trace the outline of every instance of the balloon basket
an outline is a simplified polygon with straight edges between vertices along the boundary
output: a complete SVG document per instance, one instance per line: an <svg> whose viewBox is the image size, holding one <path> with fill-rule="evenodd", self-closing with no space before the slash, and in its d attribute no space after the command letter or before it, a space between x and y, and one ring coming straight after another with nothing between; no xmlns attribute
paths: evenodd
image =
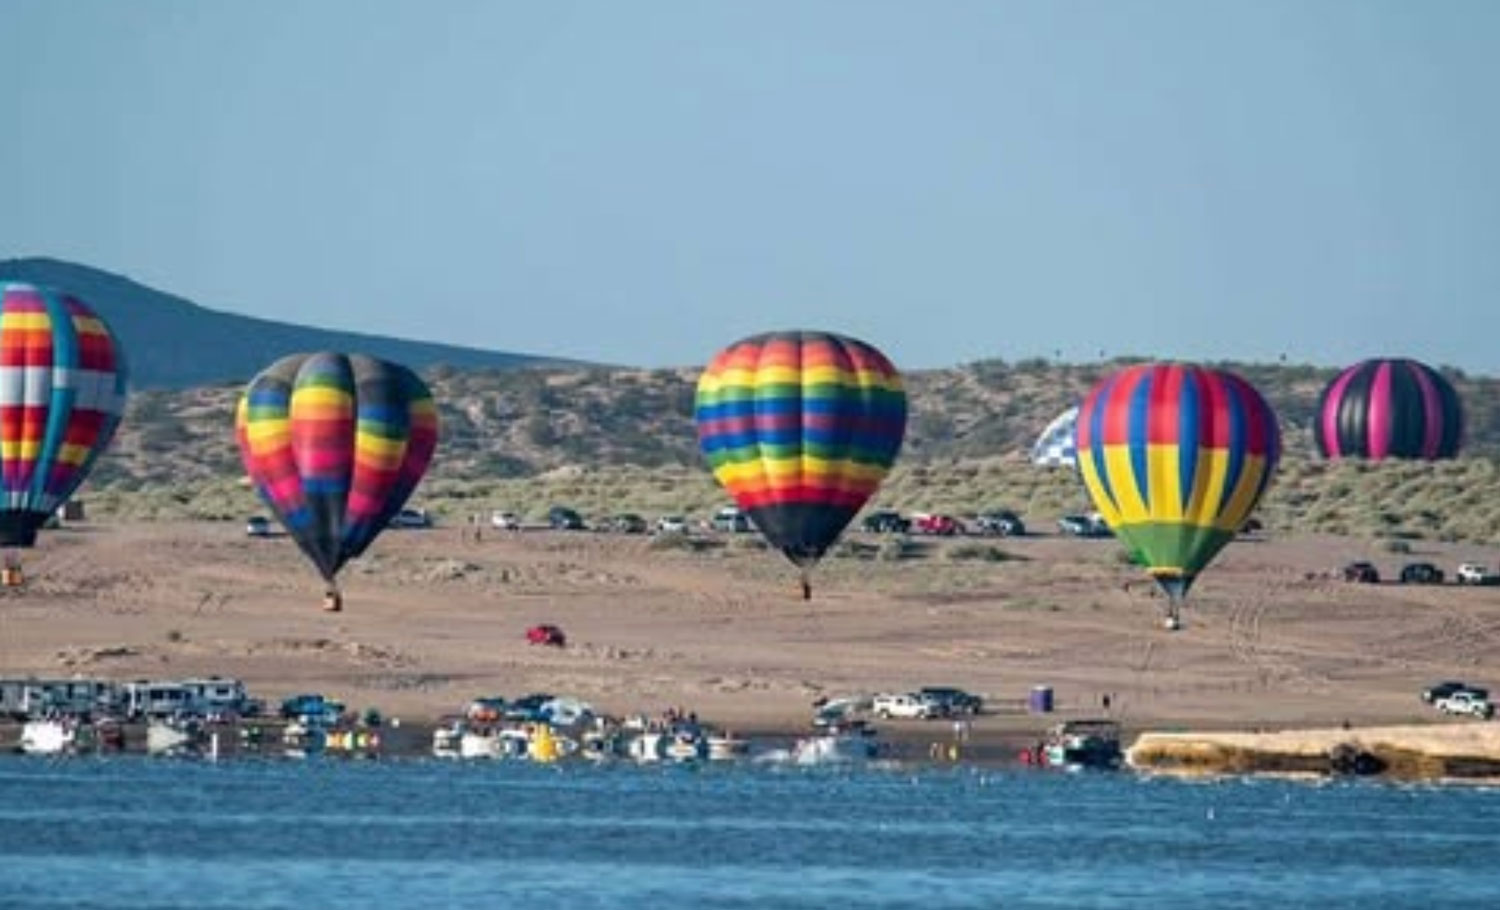
<svg viewBox="0 0 1500 910"><path fill-rule="evenodd" d="M5 567L0 569L0 586L7 587L21 587L24 583L24 577L20 567Z"/></svg>
<svg viewBox="0 0 1500 910"><path fill-rule="evenodd" d="M1163 621L1163 628L1168 631L1177 631L1181 629L1181 624L1180 619L1176 616L1168 616Z"/></svg>
<svg viewBox="0 0 1500 910"><path fill-rule="evenodd" d="M323 610L327 612L342 612L342 599L341 594L334 592L330 592L325 595L323 602Z"/></svg>

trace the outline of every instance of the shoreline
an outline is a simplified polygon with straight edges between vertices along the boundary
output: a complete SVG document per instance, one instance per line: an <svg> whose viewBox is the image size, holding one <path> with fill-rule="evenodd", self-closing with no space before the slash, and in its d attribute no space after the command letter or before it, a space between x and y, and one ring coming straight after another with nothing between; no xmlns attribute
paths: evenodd
<svg viewBox="0 0 1500 910"><path fill-rule="evenodd" d="M1500 783L1500 725L1460 722L1442 724L1290 729L1259 733L1236 729L1167 732L1121 725L1125 773L1191 778L1257 776L1314 779L1356 776L1395 781ZM1025 767L1020 755L1040 742L1046 729L1005 717L1012 723L985 724L983 714L961 735L947 722L875 722L883 759L932 767ZM219 734L219 758L281 757L280 732L286 722L276 717L203 726L206 733ZM432 758L433 733L441 724L440 717L408 717L374 728L380 735L379 759ZM811 725L753 723L734 727L706 719L705 724L751 742L752 755L790 747L799 739L817 734ZM147 755L145 721L124 723L124 749L100 750L98 754ZM0 754L21 755L19 740L24 721L0 720ZM241 730L252 726L268 731L264 746L249 751L241 745ZM331 751L327 758L344 761L356 757Z"/></svg>

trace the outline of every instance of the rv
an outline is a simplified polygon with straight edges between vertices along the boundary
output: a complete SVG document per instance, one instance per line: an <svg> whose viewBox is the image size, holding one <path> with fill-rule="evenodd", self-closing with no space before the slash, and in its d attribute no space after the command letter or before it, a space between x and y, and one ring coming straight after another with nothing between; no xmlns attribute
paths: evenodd
<svg viewBox="0 0 1500 910"><path fill-rule="evenodd" d="M163 717L194 713L195 707L192 692L185 686L179 683L138 681L125 685L125 712L132 719Z"/></svg>
<svg viewBox="0 0 1500 910"><path fill-rule="evenodd" d="M211 717L229 714L244 715L254 714L258 705L249 698L244 684L240 680L215 677L183 680L180 685L190 693L193 712Z"/></svg>
<svg viewBox="0 0 1500 910"><path fill-rule="evenodd" d="M17 719L34 719L57 715L83 715L109 710L115 690L111 683L83 678L46 680L31 678L0 680L0 713Z"/></svg>

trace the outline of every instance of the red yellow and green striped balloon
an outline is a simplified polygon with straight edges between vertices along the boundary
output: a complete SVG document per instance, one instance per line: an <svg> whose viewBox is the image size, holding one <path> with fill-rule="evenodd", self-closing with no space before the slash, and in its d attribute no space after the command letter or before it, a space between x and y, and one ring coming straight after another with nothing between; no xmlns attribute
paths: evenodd
<svg viewBox="0 0 1500 910"><path fill-rule="evenodd" d="M340 607L334 575L349 560L360 555L402 507L423 476L437 446L438 422L434 401L426 385L408 368L371 357L323 352L285 356L251 381L237 407L236 432L245 468L260 495L329 584L330 609Z"/></svg>
<svg viewBox="0 0 1500 910"><path fill-rule="evenodd" d="M1227 371L1185 364L1145 364L1123 369L1097 384L1082 403L1077 421L1077 458L1084 482L1102 517L1169 595L1169 623L1175 627L1178 605L1199 573L1242 528L1271 481L1280 455L1280 434L1275 414L1259 392L1241 377Z"/></svg>
<svg viewBox="0 0 1500 910"><path fill-rule="evenodd" d="M695 414L701 448L716 478L771 543L804 571L821 558L879 485L900 452L906 424L907 400L899 373L883 354L866 342L827 332L789 331L763 334L741 340L718 353L701 376L697 388Z"/></svg>
<svg viewBox="0 0 1500 910"><path fill-rule="evenodd" d="M56 289L15 282L0 282L0 547L33 547L37 532L80 485L111 440L121 418L127 398L127 373L122 349L106 323L81 300Z"/></svg>

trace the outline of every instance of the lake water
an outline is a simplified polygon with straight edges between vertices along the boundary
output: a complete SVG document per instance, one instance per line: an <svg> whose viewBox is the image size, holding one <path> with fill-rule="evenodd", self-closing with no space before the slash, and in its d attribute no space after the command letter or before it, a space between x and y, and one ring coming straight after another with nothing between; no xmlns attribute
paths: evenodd
<svg viewBox="0 0 1500 910"><path fill-rule="evenodd" d="M1189 783L1115 775L964 769L844 772L760 767L652 768L408 762L189 762L135 758L52 760L0 758L0 907L111 908L451 907L1002 908L1487 908L1500 906L1500 792L1493 789L1247 780Z"/></svg>

